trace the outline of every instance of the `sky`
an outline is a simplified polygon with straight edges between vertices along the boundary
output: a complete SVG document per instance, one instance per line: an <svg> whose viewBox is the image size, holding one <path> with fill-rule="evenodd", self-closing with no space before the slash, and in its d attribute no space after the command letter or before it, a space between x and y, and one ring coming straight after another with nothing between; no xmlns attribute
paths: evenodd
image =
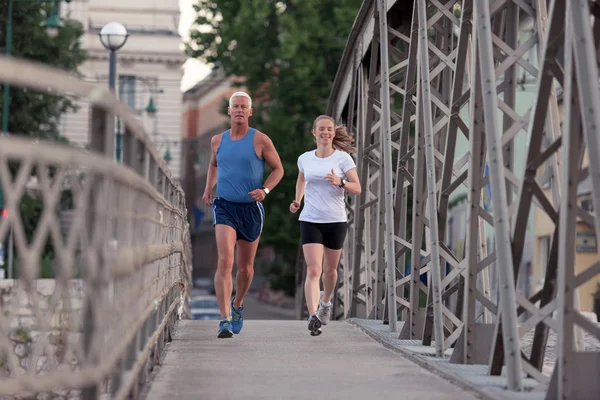
<svg viewBox="0 0 600 400"><path fill-rule="evenodd" d="M190 88L207 75L210 71L209 67L195 59L188 59L184 65L184 72L181 84L182 92ZM192 5L196 0L179 0L179 4L181 12L179 28L179 32L182 38L182 40L187 41L189 37L189 30L195 18L195 14Z"/></svg>

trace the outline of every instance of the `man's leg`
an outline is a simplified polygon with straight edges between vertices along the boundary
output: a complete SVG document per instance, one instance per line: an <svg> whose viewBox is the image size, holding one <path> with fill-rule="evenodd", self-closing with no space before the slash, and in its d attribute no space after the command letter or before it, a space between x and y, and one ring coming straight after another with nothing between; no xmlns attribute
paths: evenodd
<svg viewBox="0 0 600 400"><path fill-rule="evenodd" d="M230 312L230 300L233 286L232 277L232 271L234 259L234 250L236 238L236 231L230 226L222 224L217 224L215 228L218 253L218 259L217 270L215 274L214 282L216 295L222 317L231 317Z"/></svg>
<svg viewBox="0 0 600 400"><path fill-rule="evenodd" d="M233 304L236 309L243 305L244 298L248 291L253 279L254 273L254 262L259 242L260 237L253 242L242 240L237 241L237 254L236 293Z"/></svg>
<svg viewBox="0 0 600 400"><path fill-rule="evenodd" d="M251 242L240 240L237 243L237 262L236 285L236 294L230 303L232 318L232 333L239 334L243 327L243 300L249 289L254 275L254 261L259 241L259 237L255 241Z"/></svg>
<svg viewBox="0 0 600 400"><path fill-rule="evenodd" d="M236 293L235 298L231 300L232 325L234 334L239 334L243 327L243 300L249 289L254 275L254 262L264 222L264 210L259 202L255 205L242 207L238 209L239 226L240 234L237 243L237 254Z"/></svg>

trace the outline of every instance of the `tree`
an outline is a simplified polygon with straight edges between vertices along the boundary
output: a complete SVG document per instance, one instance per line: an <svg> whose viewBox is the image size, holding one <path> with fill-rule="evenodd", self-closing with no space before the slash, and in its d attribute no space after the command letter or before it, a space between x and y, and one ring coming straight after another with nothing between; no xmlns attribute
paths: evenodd
<svg viewBox="0 0 600 400"><path fill-rule="evenodd" d="M46 3L15 1L13 5L13 15L12 56L18 57L46 64L76 74L78 68L86 58L86 54L81 45L81 38L84 33L83 26L79 21L63 19L64 26L60 29L58 35L53 38L48 36L41 25L46 20L51 8L51 2ZM76 110L75 104L66 96L54 95L30 91L19 87L11 86L10 95L9 132L40 138L54 140L65 140L59 137L58 126L61 114ZM0 15L0 44L4 54L6 42L7 13L3 11ZM0 0L0 10L8 10L8 0ZM0 110L3 105L3 96L0 100Z"/></svg>
<svg viewBox="0 0 600 400"><path fill-rule="evenodd" d="M79 21L63 19L63 26L56 37L49 37L41 25L48 17L52 3L14 1L13 6L13 30L11 55L17 57L42 63L59 68L78 76L77 68L85 61L86 54L81 45L81 39L84 33L83 25ZM36 92L11 85L10 96L8 130L14 134L67 143L66 138L60 136L58 128L61 115L67 112L76 110L75 103L67 96ZM43 201L23 193L20 204L20 212L26 236L30 241L41 218ZM42 252L40 277L49 278L53 276L51 264L54 258L54 247L49 239ZM0 17L0 38L1 52L5 52L7 29L7 12L1 12ZM71 193L66 191L61 194L61 204L67 208L71 202ZM14 178L19 168L18 162L10 162L9 167ZM8 10L8 0L0 0L0 10ZM3 96L0 96L0 111L3 106Z"/></svg>
<svg viewBox="0 0 600 400"><path fill-rule="evenodd" d="M294 267L299 241L298 215L290 214L288 206L294 198L298 156L313 146L311 130L314 119L325 111L332 84L353 22L362 2L361 0L298 0L276 1L254 0L200 0L194 8L198 14L188 47L188 54L223 70L226 75L244 77L243 83L255 100L252 124L271 138L281 157L286 172L279 186L265 199L266 219L261 245L274 245L277 253L276 278L272 281L292 295L294 291Z"/></svg>

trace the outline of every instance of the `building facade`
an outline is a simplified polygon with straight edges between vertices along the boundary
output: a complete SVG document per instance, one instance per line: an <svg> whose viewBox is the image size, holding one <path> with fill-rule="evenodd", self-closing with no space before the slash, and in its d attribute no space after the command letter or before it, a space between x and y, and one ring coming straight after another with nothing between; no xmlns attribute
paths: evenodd
<svg viewBox="0 0 600 400"><path fill-rule="evenodd" d="M546 213L536 207L535 212L534 227L535 237L533 278L535 291L540 290L544 284L555 228L555 224ZM592 221L582 218L578 218L575 234L575 273L580 274L596 263L600 262L600 257L598 256L597 239ZM600 315L600 276L596 276L596 278L585 283L577 288L580 310L584 312L595 312ZM578 185L578 205L584 212L592 214L595 212L592 201L592 190L589 176ZM552 202L552 192L550 188L546 188L544 192L547 198ZM587 153L583 156L582 168L588 167L588 157Z"/></svg>
<svg viewBox="0 0 600 400"><path fill-rule="evenodd" d="M99 38L100 29L108 22L118 22L126 26L129 36L126 43L117 53L117 74L116 91L122 101L134 109L153 140L160 154L166 157L174 177L179 180L181 173L181 89L182 67L186 59L182 49L181 38L178 32L180 11L178 0L159 0L149 3L142 0L130 0L126 2L115 0L91 0L83 2L61 3L61 13L64 18L76 19L84 25L85 33L83 40L83 45L87 52L87 59L80 69L85 81L108 85L109 53L103 46ZM88 129L90 108L85 101L78 101L79 110L63 117L61 121L61 134L75 144L85 146L89 142Z"/></svg>
<svg viewBox="0 0 600 400"><path fill-rule="evenodd" d="M530 212L527 228L526 240L517 289L519 293L526 296L538 292L544 285L555 226L553 222L539 206L533 206ZM576 250L575 267L576 273L580 273L593 264L600 261L594 229L587 220L581 219L577 222L575 244ZM447 236L450 246L459 257L463 250L466 237L467 208L465 202L450 211ZM537 80L520 69L518 73L519 81L516 97L515 112L522 115L534 105ZM600 277L578 288L580 310L586 312L599 312L600 304ZM527 148L527 130L523 129L515 136L513 149L514 161L513 171L519 180L523 179ZM594 213L591 199L591 185L588 178L578 186L578 202L583 211ZM524 43L528 38L528 34L533 34L535 21L526 15L522 15L519 39ZM525 57L532 66L538 67L539 48L536 44ZM491 265L490 274L492 299L497 299L497 283L494 272L495 266ZM486 223L487 246L489 252L493 251L494 241L494 232ZM464 140L457 145L456 161L468 151L468 142ZM451 202L466 194L466 189L462 187L451 195ZM493 212L491 205L489 191L485 191L484 207ZM549 186L543 189L548 199L552 201L551 189ZM465 107L461 112L466 121L470 111ZM587 153L583 159L582 167L587 167ZM562 104L559 104L559 113L562 120ZM513 201L516 201L518 193L512 193ZM562 64L562 50L557 57ZM560 90L557 85L559 97L560 103Z"/></svg>
<svg viewBox="0 0 600 400"><path fill-rule="evenodd" d="M464 249L466 241L466 228L468 216L467 199L467 186L461 185L450 195L450 204L455 204L449 211L447 233L447 240L455 255L462 260L464 256ZM523 255L520 267L520 273L517 290L520 294L527 296L532 293L532 289L535 285L531 274L534 261L534 212L532 208L528 221ZM536 79L520 67L517 72L517 81L514 111L523 117L536 101ZM527 126L514 136L512 149L513 163L512 171L518 179L522 180L524 174L527 151ZM528 15L521 13L521 19L519 25L519 39L524 42L535 33L534 26L535 21ZM456 146L455 163L465 156L470 159L470 144L463 134L459 133ZM488 255L495 250L495 230L484 219L480 218L480 223L484 225ZM493 301L497 303L498 295L495 262L488 266L490 294ZM482 207L493 214L489 184L483 191ZM531 65L538 67L538 49L537 44L529 51L524 56ZM461 116L464 121L470 121L470 106L465 106L460 111ZM518 198L518 188L514 187L513 193L507 193L514 203ZM502 131L504 128L502 114L499 119ZM468 169L468 163L465 163L460 172ZM483 281L479 280L477 284L482 289ZM479 302L477 306L479 311L484 310ZM485 176L489 173L489 165L486 166ZM465 81L465 85L469 85L469 81Z"/></svg>

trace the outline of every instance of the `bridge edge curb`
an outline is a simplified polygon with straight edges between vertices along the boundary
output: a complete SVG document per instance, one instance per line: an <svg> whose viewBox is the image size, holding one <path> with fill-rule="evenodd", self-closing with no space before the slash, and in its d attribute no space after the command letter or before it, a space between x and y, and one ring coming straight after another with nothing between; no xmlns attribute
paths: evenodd
<svg viewBox="0 0 600 400"><path fill-rule="evenodd" d="M426 358L388 342L383 338L379 336L374 332L359 324L355 318L351 318L346 321L351 325L352 325L358 328L371 338L386 348L400 354L424 369L434 372L443 379L464 390L470 392L480 399L485 400L501 400L500 397L493 396L493 395L476 386L467 380L455 374L452 374L445 370L430 362Z"/></svg>

